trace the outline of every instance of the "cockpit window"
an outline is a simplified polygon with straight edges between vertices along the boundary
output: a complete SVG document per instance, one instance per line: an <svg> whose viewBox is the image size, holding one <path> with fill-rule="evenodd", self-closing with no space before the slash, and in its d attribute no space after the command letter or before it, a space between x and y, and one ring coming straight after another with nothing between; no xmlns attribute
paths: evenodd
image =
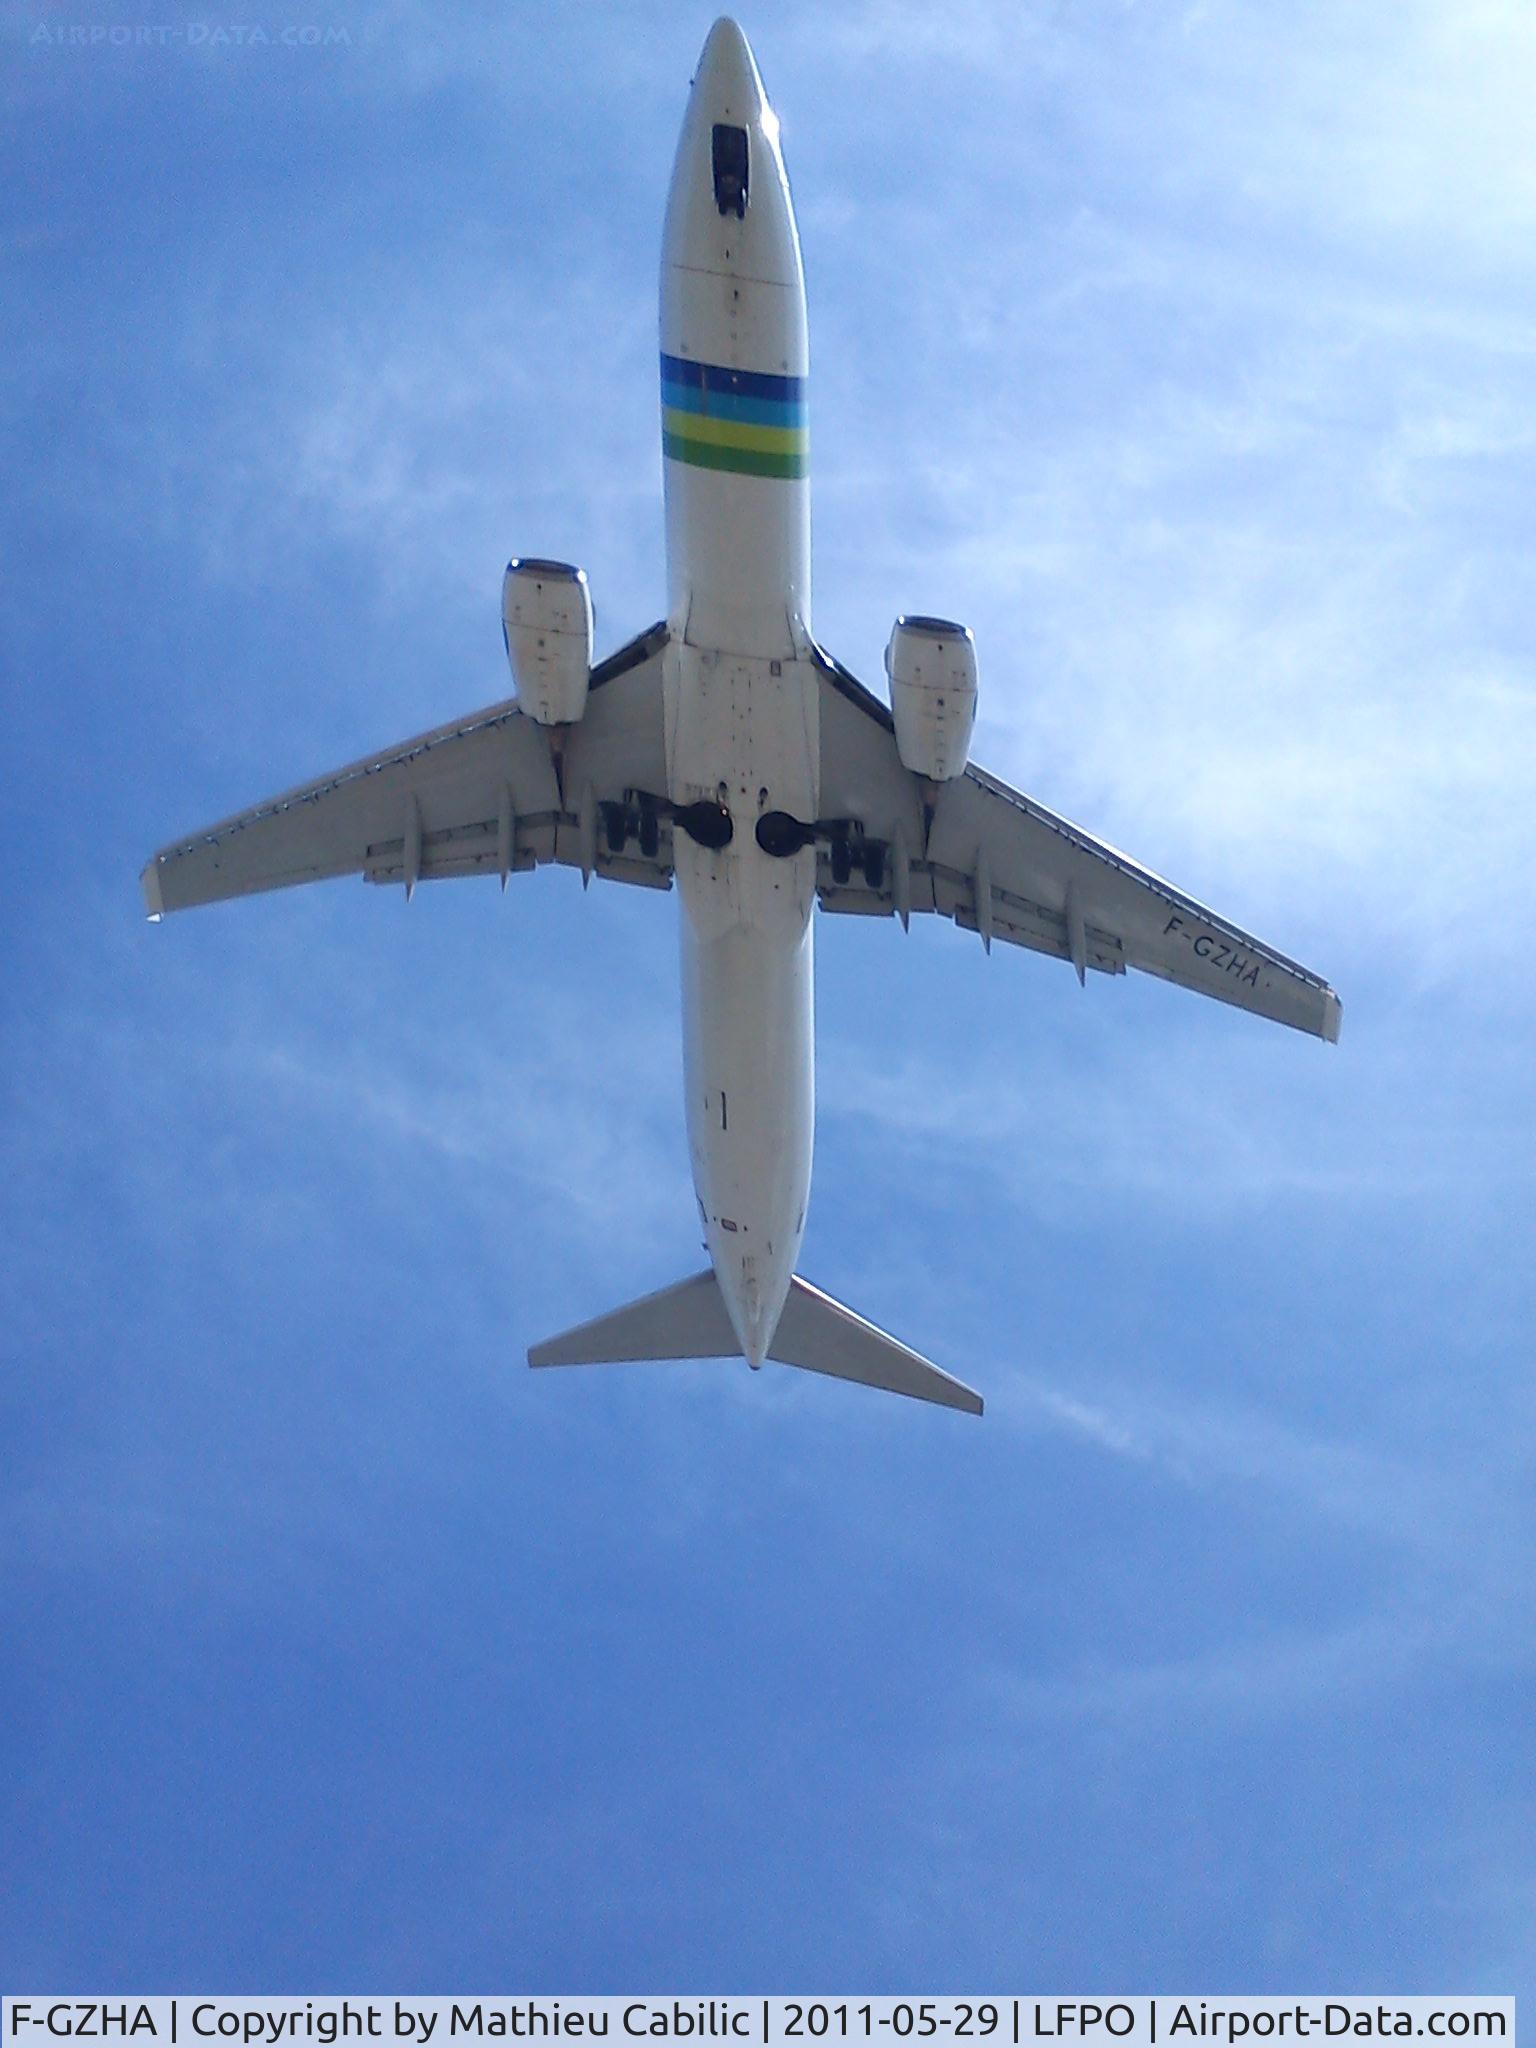
<svg viewBox="0 0 1536 2048"><path fill-rule="evenodd" d="M748 138L746 129L725 124L714 124L712 132L712 155L715 199L720 215L733 214L739 219L744 218L748 199Z"/></svg>

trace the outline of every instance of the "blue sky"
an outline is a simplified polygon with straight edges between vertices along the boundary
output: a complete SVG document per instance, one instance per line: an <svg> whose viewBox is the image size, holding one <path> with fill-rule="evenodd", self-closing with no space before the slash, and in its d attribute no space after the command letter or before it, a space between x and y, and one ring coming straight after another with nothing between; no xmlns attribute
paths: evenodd
<svg viewBox="0 0 1536 2048"><path fill-rule="evenodd" d="M349 7L173 17L272 37L63 47L37 30L136 22L133 12L38 0L3 15L6 795L3 1168L5 1429L0 1977L15 1988L1531 1990L1534 1976L1532 1333L1536 440L1536 19L1517 3L767 5L744 19L783 122L811 289L818 635L868 679L898 609L968 619L983 665L977 758L1330 976L1346 1002L1336 1051L1142 979L1093 984L949 930L823 926L819 956L820 1111L807 1273L986 1390L984 1423L794 1375L707 1366L532 1376L526 1343L697 1264L679 1100L674 902L539 874L513 890L324 888L144 925L136 870L170 833L506 692L496 606L508 552L565 555L589 570L604 649L659 615L663 585L653 327L661 207L690 71L710 18L665 6ZM344 28L330 48L283 46L284 26Z"/></svg>

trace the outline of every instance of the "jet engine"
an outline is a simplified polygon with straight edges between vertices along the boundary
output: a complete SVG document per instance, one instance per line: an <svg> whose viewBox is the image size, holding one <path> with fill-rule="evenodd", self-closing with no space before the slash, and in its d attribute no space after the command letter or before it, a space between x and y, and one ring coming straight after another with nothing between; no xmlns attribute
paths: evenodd
<svg viewBox="0 0 1536 2048"><path fill-rule="evenodd" d="M936 783L959 777L966 765L977 702L977 666L973 636L968 628L952 622L924 616L905 615L897 619L885 656L899 756L906 769Z"/></svg>
<svg viewBox="0 0 1536 2048"><path fill-rule="evenodd" d="M571 565L537 558L515 558L507 565L503 587L504 640L521 710L544 727L576 723L585 709L592 658L593 615L585 572Z"/></svg>

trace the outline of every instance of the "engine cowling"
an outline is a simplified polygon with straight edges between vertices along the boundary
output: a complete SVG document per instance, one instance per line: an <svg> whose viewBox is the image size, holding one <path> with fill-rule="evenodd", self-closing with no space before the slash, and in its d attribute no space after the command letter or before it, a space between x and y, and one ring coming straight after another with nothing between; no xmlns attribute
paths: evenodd
<svg viewBox="0 0 1536 2048"><path fill-rule="evenodd" d="M571 565L537 558L515 558L507 564L503 587L504 638L520 709L543 726L576 723L584 712L592 661L593 615L585 572Z"/></svg>
<svg viewBox="0 0 1536 2048"><path fill-rule="evenodd" d="M966 766L976 710L978 682L974 639L969 629L952 621L906 614L897 620L885 655L899 756L907 770L939 783L959 776Z"/></svg>

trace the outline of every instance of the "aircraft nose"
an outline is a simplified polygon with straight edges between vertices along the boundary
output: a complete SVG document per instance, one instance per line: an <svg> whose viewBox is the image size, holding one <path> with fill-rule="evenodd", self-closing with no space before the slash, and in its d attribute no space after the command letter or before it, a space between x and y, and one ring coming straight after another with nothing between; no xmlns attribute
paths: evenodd
<svg viewBox="0 0 1536 2048"><path fill-rule="evenodd" d="M719 110L747 122L758 116L765 102L761 79L748 40L738 23L726 16L717 19L704 45L695 78L695 90L706 95Z"/></svg>

